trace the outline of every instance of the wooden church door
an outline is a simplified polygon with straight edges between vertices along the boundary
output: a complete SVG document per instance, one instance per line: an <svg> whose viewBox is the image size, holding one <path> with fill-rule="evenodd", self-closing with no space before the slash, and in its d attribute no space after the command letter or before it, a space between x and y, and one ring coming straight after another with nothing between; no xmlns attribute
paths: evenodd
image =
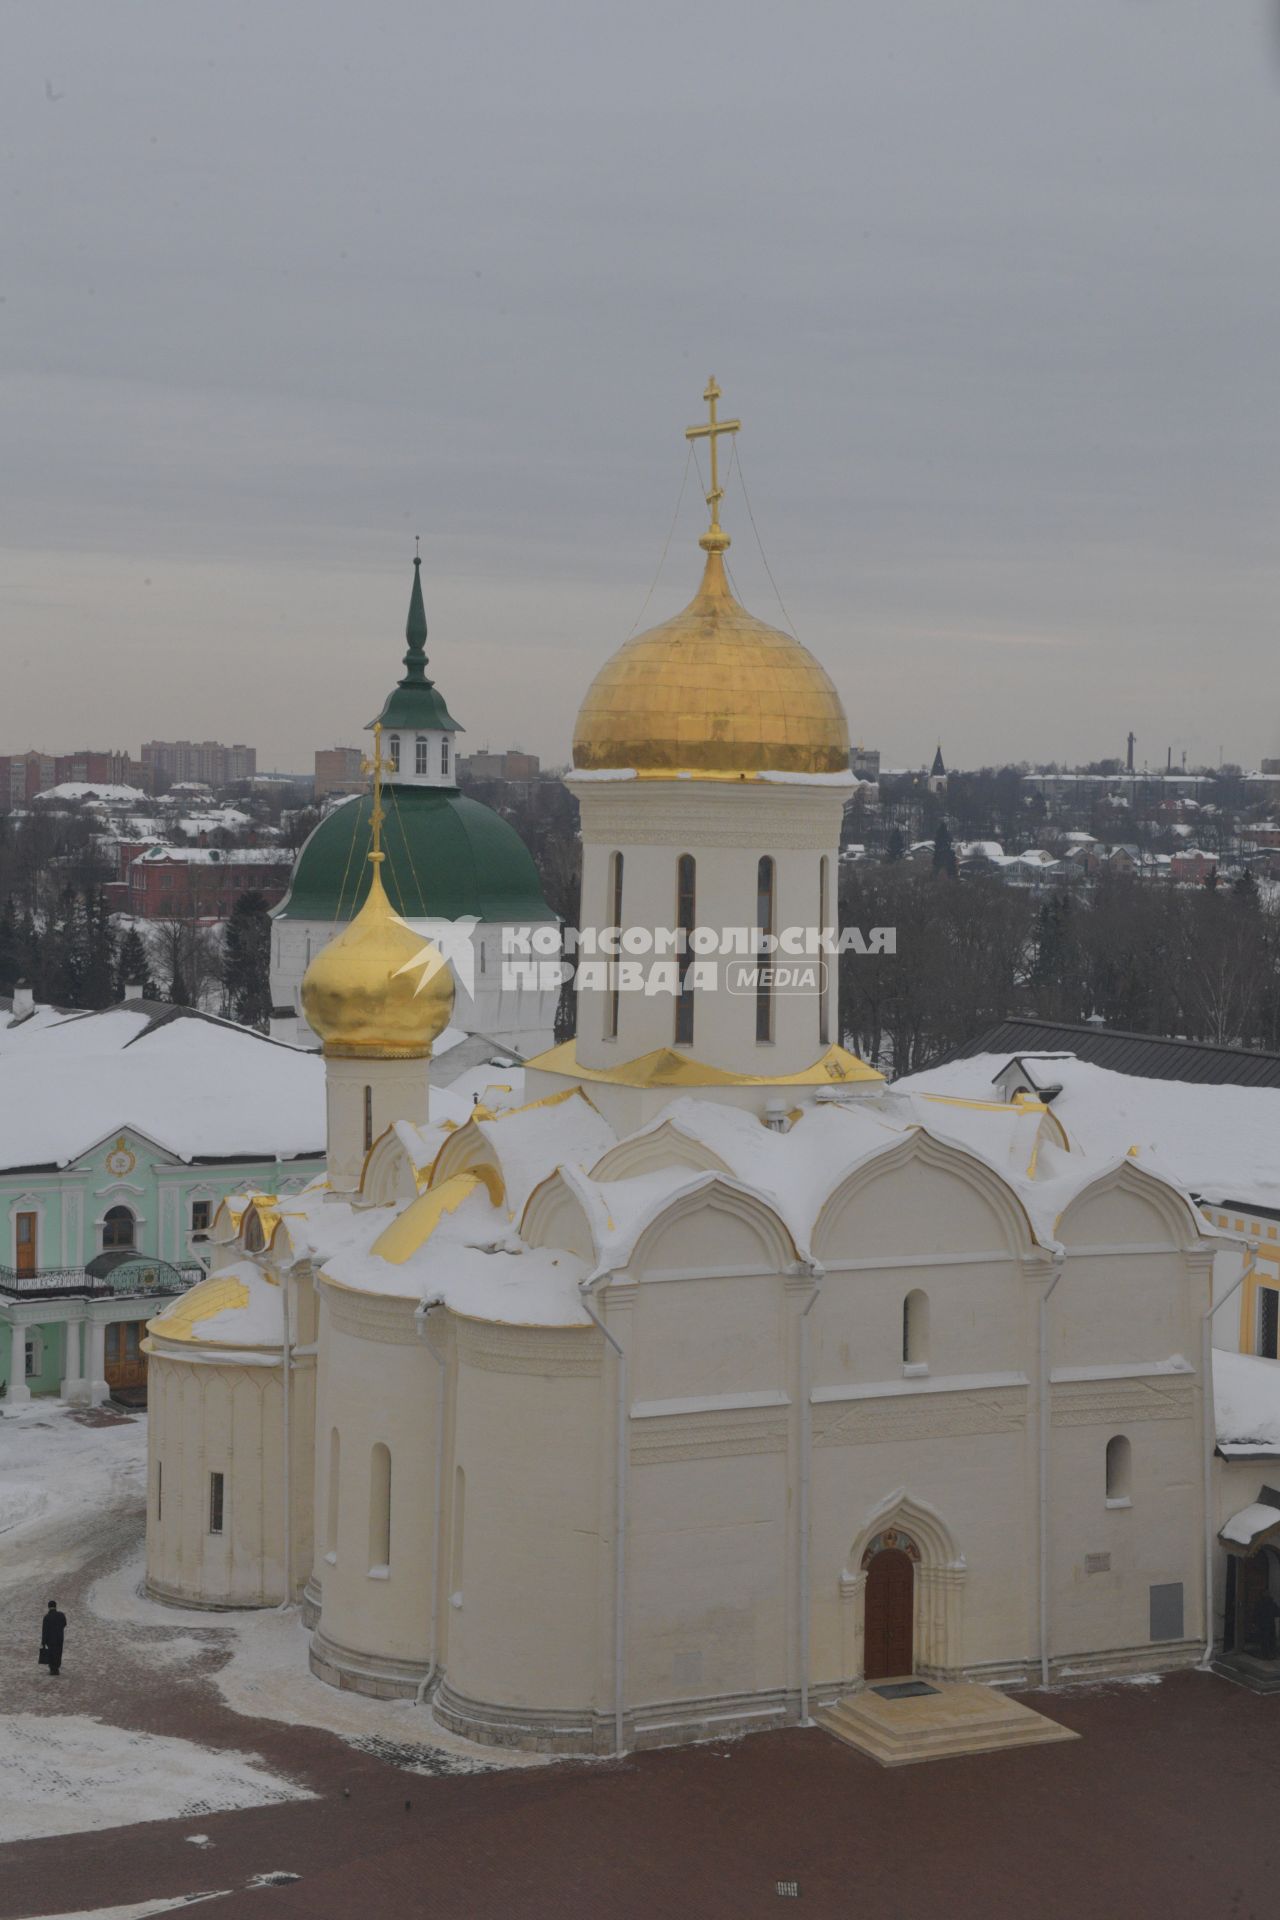
<svg viewBox="0 0 1280 1920"><path fill-rule="evenodd" d="M865 1593L864 1677L869 1681L911 1675L913 1667L914 1565L907 1552L897 1548L885 1548L875 1554L868 1569Z"/></svg>

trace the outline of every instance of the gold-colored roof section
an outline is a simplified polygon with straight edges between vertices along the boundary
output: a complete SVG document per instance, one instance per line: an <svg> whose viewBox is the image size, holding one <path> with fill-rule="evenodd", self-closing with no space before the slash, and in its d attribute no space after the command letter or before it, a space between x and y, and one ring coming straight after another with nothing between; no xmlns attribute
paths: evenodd
<svg viewBox="0 0 1280 1920"><path fill-rule="evenodd" d="M429 1056L433 1042L448 1024L454 1001L453 976L437 949L417 935L393 909L381 879L382 773L390 766L380 756L381 725L374 724L374 753L362 766L373 774L371 881L364 904L340 935L317 954L305 972L301 992L304 1013L330 1057L417 1058Z"/></svg>
<svg viewBox="0 0 1280 1920"><path fill-rule="evenodd" d="M795 638L752 617L729 591L721 550L709 550L699 592L682 614L626 642L595 677L580 708L574 732L574 770L635 769L639 774L705 777L745 777L767 770L816 775L849 771L848 726L837 690L822 666Z"/></svg>
<svg viewBox="0 0 1280 1920"><path fill-rule="evenodd" d="M626 642L597 674L578 713L572 758L576 771L633 770L642 777L748 778L769 770L811 775L849 772L849 731L839 695L823 667L795 638L752 617L732 595L723 556L731 541L719 524L718 436L739 430L740 421L719 421L715 409L721 393L713 376L704 395L709 407L709 422L686 430L689 440L708 439L711 453L710 525L699 541L708 556L698 593L682 613Z"/></svg>
<svg viewBox="0 0 1280 1920"><path fill-rule="evenodd" d="M837 1044L828 1048L811 1066L792 1073L773 1076L732 1072L698 1061L683 1051L662 1047L634 1059L605 1069L582 1066L577 1057L576 1042L570 1039L527 1061L527 1068L557 1073L580 1080L633 1087L791 1086L883 1083L883 1075Z"/></svg>
<svg viewBox="0 0 1280 1920"><path fill-rule="evenodd" d="M249 1291L244 1281L232 1274L212 1277L196 1284L161 1315L147 1323L148 1330L169 1341L204 1343L198 1340L195 1330L197 1324L213 1320L230 1309L241 1309L249 1304ZM220 1344L216 1340L207 1344Z"/></svg>
<svg viewBox="0 0 1280 1920"><path fill-rule="evenodd" d="M414 1201L389 1225L372 1245L371 1252L392 1264L401 1265L426 1244L444 1217L455 1212L473 1193L484 1187L493 1205L501 1205L503 1184L492 1168L481 1166L452 1176Z"/></svg>

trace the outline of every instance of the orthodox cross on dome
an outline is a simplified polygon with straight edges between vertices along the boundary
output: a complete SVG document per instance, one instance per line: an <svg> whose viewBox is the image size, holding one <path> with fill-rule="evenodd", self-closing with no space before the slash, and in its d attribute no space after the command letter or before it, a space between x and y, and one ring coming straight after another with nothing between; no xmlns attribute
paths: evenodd
<svg viewBox="0 0 1280 1920"><path fill-rule="evenodd" d="M370 819L372 834L372 849L368 858L376 865L380 865L385 857L381 848L381 830L385 817L382 805L382 776L384 771L394 771L393 764L381 756L381 743L382 727L380 721L373 724L374 744L372 754L361 758L361 772L373 775L373 802Z"/></svg>
<svg viewBox="0 0 1280 1920"><path fill-rule="evenodd" d="M721 529L719 521L719 504L724 495L718 479L718 437L722 434L733 434L739 430L741 423L738 419L718 421L716 410L721 391L713 374L702 396L708 404L709 422L686 428L686 438L691 441L707 437L710 444L710 488L705 497L711 513L711 525L698 543L708 552L722 552L730 545L729 536Z"/></svg>

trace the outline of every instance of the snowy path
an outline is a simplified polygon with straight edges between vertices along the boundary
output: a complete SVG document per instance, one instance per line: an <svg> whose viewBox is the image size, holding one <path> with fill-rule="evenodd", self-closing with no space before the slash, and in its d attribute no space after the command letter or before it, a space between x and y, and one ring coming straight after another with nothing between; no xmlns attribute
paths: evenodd
<svg viewBox="0 0 1280 1920"><path fill-rule="evenodd" d="M410 1701L381 1702L326 1687L307 1668L308 1638L295 1609L222 1614L160 1606L140 1592L144 1566L146 1420L105 1411L79 1415L54 1402L36 1403L0 1418L0 1843L187 1817L308 1797L308 1786L291 1778L299 1750L310 1760L314 1744L285 1737L293 1729L338 1736L347 1748L419 1775L483 1772L497 1765L543 1765L540 1757L482 1752L435 1727L429 1712ZM69 1620L63 1671L54 1678L36 1663L41 1614L49 1598L56 1598Z"/></svg>

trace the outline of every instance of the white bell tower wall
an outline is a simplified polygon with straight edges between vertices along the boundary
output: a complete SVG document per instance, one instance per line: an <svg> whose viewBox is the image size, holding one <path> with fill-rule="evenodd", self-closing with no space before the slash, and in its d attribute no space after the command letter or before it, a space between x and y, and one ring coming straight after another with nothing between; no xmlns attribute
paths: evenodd
<svg viewBox="0 0 1280 1920"><path fill-rule="evenodd" d="M693 861L693 921L705 929L756 929L761 859L772 860L774 931L837 926L837 870L843 806L853 780L661 780L568 775L579 802L584 847L580 927L599 931L614 925L617 855L622 861L620 927L638 932L677 927L688 910L687 871L680 873L682 856ZM716 964L717 986L693 991L692 1030L679 1028L676 1001L670 994L578 989L577 1056L582 1067L619 1066L660 1047L673 1047L701 1063L737 1073L783 1076L810 1067L839 1036L835 957L777 951L759 964L802 970L800 976L773 986L765 1028L749 973L757 957L748 953L707 955ZM659 956L651 951L632 955L647 969Z"/></svg>

